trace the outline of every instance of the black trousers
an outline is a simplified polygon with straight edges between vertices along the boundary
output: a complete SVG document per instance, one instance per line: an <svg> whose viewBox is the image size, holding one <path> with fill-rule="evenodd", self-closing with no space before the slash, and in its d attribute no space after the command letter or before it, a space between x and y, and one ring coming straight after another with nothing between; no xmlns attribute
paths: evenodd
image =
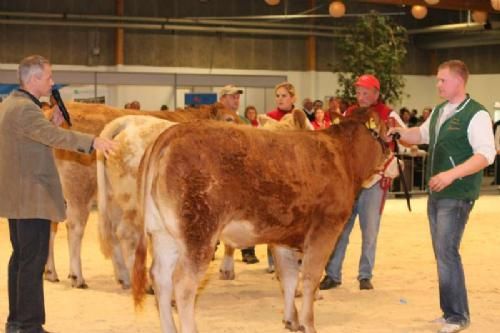
<svg viewBox="0 0 500 333"><path fill-rule="evenodd" d="M47 261L50 233L50 221L42 219L9 219L9 224L10 238L13 250L8 267L8 280L9 314L7 322L18 324L23 333L39 332L42 326L45 322L45 315L43 281L43 277L44 267Z"/></svg>

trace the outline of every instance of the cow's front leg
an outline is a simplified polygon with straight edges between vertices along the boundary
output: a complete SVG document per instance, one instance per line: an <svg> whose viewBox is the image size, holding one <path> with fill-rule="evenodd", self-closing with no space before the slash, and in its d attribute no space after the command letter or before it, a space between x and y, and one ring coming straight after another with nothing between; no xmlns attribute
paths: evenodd
<svg viewBox="0 0 500 333"><path fill-rule="evenodd" d="M222 280L234 280L235 278L234 263L234 248L224 244L224 256L221 262L220 268L219 271L219 278Z"/></svg>
<svg viewBox="0 0 500 333"><path fill-rule="evenodd" d="M121 222L117 229L117 233L116 234L119 240L119 245L121 249L122 257L122 265L123 272L121 272L121 277L124 279L120 282L125 290L130 287L130 276L131 276L135 258L135 249L139 241L138 236L140 232L137 228L134 227L134 220L126 217L129 214L124 214L124 217Z"/></svg>
<svg viewBox="0 0 500 333"><path fill-rule="evenodd" d="M296 307L294 301L295 292L298 282L299 266L294 251L288 248L279 246L272 246L272 253L275 260L276 271L280 281L280 284L284 299L284 315L283 322L286 328L292 331L299 331L299 324Z"/></svg>
<svg viewBox="0 0 500 333"><path fill-rule="evenodd" d="M68 201L67 214L67 223L66 221L69 251L70 269L69 278L71 279L72 287L84 289L89 288L83 277L82 271L81 254L82 240L89 213L89 206L80 207L76 207Z"/></svg>
<svg viewBox="0 0 500 333"><path fill-rule="evenodd" d="M47 261L45 268L44 276L45 280L52 282L59 282L59 280L55 265L55 258L54 245L55 239L57 232L58 222L52 222L51 226L51 230L49 244L49 251Z"/></svg>

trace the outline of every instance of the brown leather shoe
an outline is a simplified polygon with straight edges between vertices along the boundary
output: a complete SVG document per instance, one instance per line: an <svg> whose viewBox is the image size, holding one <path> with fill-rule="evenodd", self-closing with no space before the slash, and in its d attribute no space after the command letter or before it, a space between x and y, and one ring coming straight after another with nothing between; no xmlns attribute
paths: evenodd
<svg viewBox="0 0 500 333"><path fill-rule="evenodd" d="M362 279L360 280L359 281L359 286L360 290L370 290L375 288L373 286L370 279Z"/></svg>

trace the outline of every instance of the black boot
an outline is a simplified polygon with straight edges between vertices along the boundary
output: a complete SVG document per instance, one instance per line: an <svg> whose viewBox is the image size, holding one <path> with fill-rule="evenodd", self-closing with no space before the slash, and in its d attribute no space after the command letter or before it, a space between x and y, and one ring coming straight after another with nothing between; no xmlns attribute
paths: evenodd
<svg viewBox="0 0 500 333"><path fill-rule="evenodd" d="M319 289L322 290L326 290L330 289L335 288L341 285L341 283L340 281L336 281L331 278L327 275L325 275L325 276L321 282L320 281Z"/></svg>
<svg viewBox="0 0 500 333"><path fill-rule="evenodd" d="M251 247L249 248L243 249L241 250L242 254L242 261L247 263L248 264L254 264L259 262L259 259L256 257L255 252L255 247Z"/></svg>

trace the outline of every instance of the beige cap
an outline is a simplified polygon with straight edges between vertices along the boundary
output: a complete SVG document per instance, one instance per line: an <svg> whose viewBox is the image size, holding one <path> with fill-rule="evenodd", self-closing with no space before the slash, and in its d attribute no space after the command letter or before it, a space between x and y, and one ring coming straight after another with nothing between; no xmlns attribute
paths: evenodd
<svg viewBox="0 0 500 333"><path fill-rule="evenodd" d="M226 95L243 94L243 90L233 85L225 85L220 91L220 96Z"/></svg>

